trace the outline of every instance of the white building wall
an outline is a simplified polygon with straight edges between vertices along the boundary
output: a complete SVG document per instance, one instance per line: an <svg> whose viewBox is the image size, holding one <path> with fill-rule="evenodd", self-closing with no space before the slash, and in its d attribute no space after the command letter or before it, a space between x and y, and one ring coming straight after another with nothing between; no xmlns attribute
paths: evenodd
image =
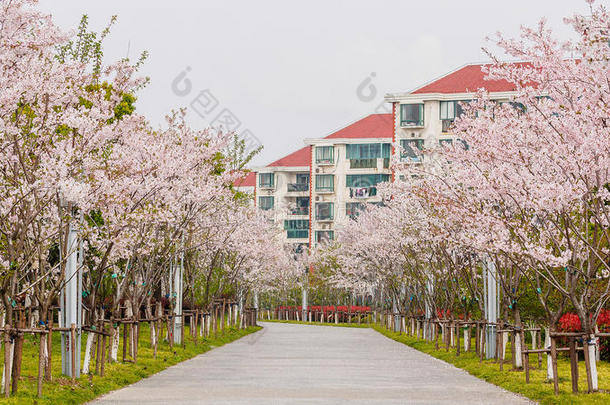
<svg viewBox="0 0 610 405"><path fill-rule="evenodd" d="M288 183L296 183L297 173L309 174L309 167L266 167L258 170L257 175L256 201L258 206L260 196L274 196L274 209L269 213L280 229L284 230L284 220L309 220L309 215L293 215L289 212L290 208L296 206L296 197L309 197L309 190L303 191L288 191ZM274 188L262 188L260 182L260 173L274 173ZM287 238L287 232L283 231L284 238L287 243L308 243L310 238Z"/></svg>
<svg viewBox="0 0 610 405"><path fill-rule="evenodd" d="M313 186L311 206L313 211L311 227L312 231L312 243L315 243L315 231L331 230L336 233L347 220L346 203L351 202L369 203L382 201L379 195L366 198L360 198L350 197L350 190L347 186L347 174L386 174L391 176L391 170L383 168L383 158L377 159L377 168L362 168L354 169L350 168L350 162L346 157L346 144L391 143L391 138L362 138L360 139L330 139L308 140L314 146L314 161L312 165ZM315 206L316 202L334 202L334 221L316 221L315 216ZM315 162L315 147L332 145L334 149L334 165L320 165ZM315 174L331 174L335 176L333 193L317 192L315 188Z"/></svg>

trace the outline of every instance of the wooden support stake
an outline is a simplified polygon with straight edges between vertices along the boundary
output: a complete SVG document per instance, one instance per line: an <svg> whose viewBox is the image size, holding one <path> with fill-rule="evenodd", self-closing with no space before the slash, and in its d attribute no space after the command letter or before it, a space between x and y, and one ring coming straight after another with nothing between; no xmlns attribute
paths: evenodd
<svg viewBox="0 0 610 405"><path fill-rule="evenodd" d="M486 335L485 330L487 325L483 324L483 327L480 332L481 337L480 352L479 362L482 363L485 351Z"/></svg>
<svg viewBox="0 0 610 405"><path fill-rule="evenodd" d="M478 357L479 356L480 350L480 326L479 322L476 322L475 337L475 353Z"/></svg>
<svg viewBox="0 0 610 405"><path fill-rule="evenodd" d="M72 383L75 383L76 379L76 375L75 371L76 365L76 326L73 322L70 327L70 339L71 365L71 369Z"/></svg>
<svg viewBox="0 0 610 405"><path fill-rule="evenodd" d="M456 356L460 356L460 326L458 321L455 325L456 343Z"/></svg>
<svg viewBox="0 0 610 405"><path fill-rule="evenodd" d="M9 385L10 387L11 363L6 359L10 359L10 336L9 332L5 331L4 336L4 383L3 381L5 398L9 398L10 392Z"/></svg>
<svg viewBox="0 0 610 405"><path fill-rule="evenodd" d="M557 360L557 353L556 342L555 338L551 336L551 355L553 374L554 392L557 396L559 393L558 381Z"/></svg>
<svg viewBox="0 0 610 405"><path fill-rule="evenodd" d="M570 338L569 342L570 356L571 373L572 387L572 393L578 393L578 359L576 349L576 341L574 338Z"/></svg>
<svg viewBox="0 0 610 405"><path fill-rule="evenodd" d="M39 347L39 363L37 383L37 394L38 398L42 397L42 388L44 373L45 364L44 363L44 356L47 344L45 335L41 333L39 337L40 338Z"/></svg>
<svg viewBox="0 0 610 405"><path fill-rule="evenodd" d="M529 353L527 353L527 348L525 342L525 333L522 329L519 334L520 344L521 342L521 348L522 364L525 369L526 373L526 383L529 383Z"/></svg>
<svg viewBox="0 0 610 405"><path fill-rule="evenodd" d="M22 356L23 352L23 347L24 335L22 331L18 331L15 338L13 359L12 382L12 394L16 393L18 389L18 383L20 379L21 373ZM25 312L23 308L19 307L17 313L17 322L18 328L25 328Z"/></svg>
<svg viewBox="0 0 610 405"><path fill-rule="evenodd" d="M127 351L127 324L123 324L123 344L122 361L124 362L126 361Z"/></svg>
<svg viewBox="0 0 610 405"><path fill-rule="evenodd" d="M589 349L588 351L589 346L587 337L585 336L583 340L583 344L585 361L585 366L587 378L588 392L588 393L592 393L593 391L592 380L590 364L589 353Z"/></svg>
<svg viewBox="0 0 610 405"><path fill-rule="evenodd" d="M49 328L49 332L47 335L47 361L45 369L45 379L50 382L52 378L52 367L51 369L52 361L52 346L53 324L53 310L49 310L48 321Z"/></svg>
<svg viewBox="0 0 610 405"><path fill-rule="evenodd" d="M101 335L97 334L96 335L96 343L95 341L96 354L95 373L96 375L100 375L100 369L101 353L103 349L101 346Z"/></svg>

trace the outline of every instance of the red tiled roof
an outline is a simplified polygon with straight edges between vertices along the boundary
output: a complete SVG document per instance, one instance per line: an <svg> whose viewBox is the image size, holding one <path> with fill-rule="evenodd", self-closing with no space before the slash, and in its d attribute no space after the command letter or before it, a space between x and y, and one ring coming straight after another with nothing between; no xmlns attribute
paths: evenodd
<svg viewBox="0 0 610 405"><path fill-rule="evenodd" d="M490 92L502 92L515 90L515 85L504 80L484 80L486 74L482 72L482 67L491 65L477 64L465 66L415 90L410 94L437 93L446 93L444 94L475 92L483 87ZM519 64L523 64L527 62L519 62Z"/></svg>
<svg viewBox="0 0 610 405"><path fill-rule="evenodd" d="M385 138L392 139L394 130L393 114L372 114L351 124L327 136L325 139L350 138L354 139L361 138ZM309 146L306 146L268 165L267 167L309 167L311 163L311 158Z"/></svg>
<svg viewBox="0 0 610 405"><path fill-rule="evenodd" d="M256 173L254 172L249 172L242 178L235 180L233 184L236 187L254 187L256 183Z"/></svg>
<svg viewBox="0 0 610 405"><path fill-rule="evenodd" d="M306 167L310 166L311 160L310 147L306 146L268 165L268 166L273 167Z"/></svg>
<svg viewBox="0 0 610 405"><path fill-rule="evenodd" d="M351 124L333 133L324 139L349 138L392 138L394 131L393 114L372 114Z"/></svg>

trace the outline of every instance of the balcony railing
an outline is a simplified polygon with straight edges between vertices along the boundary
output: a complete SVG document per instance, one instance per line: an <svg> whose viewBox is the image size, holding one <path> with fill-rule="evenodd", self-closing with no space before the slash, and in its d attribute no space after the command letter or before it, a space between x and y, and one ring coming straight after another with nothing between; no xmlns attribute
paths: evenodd
<svg viewBox="0 0 610 405"><path fill-rule="evenodd" d="M316 158L316 164L319 165L334 165L334 158Z"/></svg>
<svg viewBox="0 0 610 405"><path fill-rule="evenodd" d="M290 192L299 192L308 191L309 189L309 183L288 183L287 186L287 191Z"/></svg>
<svg viewBox="0 0 610 405"><path fill-rule="evenodd" d="M309 213L309 207L297 207L295 208L291 208L289 211L290 215L308 215Z"/></svg>
<svg viewBox="0 0 610 405"><path fill-rule="evenodd" d="M377 195L377 191L376 187L353 187L351 188L350 189L350 196L351 198L362 199L371 197Z"/></svg>
<svg viewBox="0 0 610 405"><path fill-rule="evenodd" d="M376 157L371 159L350 159L350 168L352 169L365 168L377 168L377 161Z"/></svg>

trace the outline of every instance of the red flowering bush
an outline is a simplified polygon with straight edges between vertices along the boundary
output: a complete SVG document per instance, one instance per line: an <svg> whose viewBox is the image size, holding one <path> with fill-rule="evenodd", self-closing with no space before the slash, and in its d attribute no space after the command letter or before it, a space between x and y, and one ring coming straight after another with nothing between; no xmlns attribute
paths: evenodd
<svg viewBox="0 0 610 405"><path fill-rule="evenodd" d="M342 312L361 313L365 313L370 311L370 306L351 306L348 311L348 306L307 306L308 310L316 312L322 311L326 314L330 312L333 312L337 311ZM278 306L276 310L293 310L302 311L302 306Z"/></svg>
<svg viewBox="0 0 610 405"><path fill-rule="evenodd" d="M559 319L559 330L565 332L577 332L582 330L581 322L578 316L573 313L566 313ZM610 310L605 309L601 310L596 323L601 333L602 332L610 332ZM605 360L610 360L610 341L606 338L600 338L600 357Z"/></svg>
<svg viewBox="0 0 610 405"><path fill-rule="evenodd" d="M566 313L560 318L559 323L559 329L564 332L576 332L581 330L581 322L579 318L576 314L572 313Z"/></svg>

